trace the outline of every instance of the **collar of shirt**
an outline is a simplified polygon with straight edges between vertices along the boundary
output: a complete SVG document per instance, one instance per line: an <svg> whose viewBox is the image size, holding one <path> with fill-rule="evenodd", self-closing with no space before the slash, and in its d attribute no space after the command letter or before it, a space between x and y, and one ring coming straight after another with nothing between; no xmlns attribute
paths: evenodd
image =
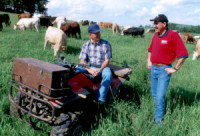
<svg viewBox="0 0 200 136"><path fill-rule="evenodd" d="M160 38L167 35L169 31L169 29L167 28L165 33L162 35L158 34L158 35Z"/></svg>
<svg viewBox="0 0 200 136"><path fill-rule="evenodd" d="M96 46L96 45L100 45L101 41L101 38L99 41L94 44L92 41L93 40L90 40L90 44L92 44Z"/></svg>

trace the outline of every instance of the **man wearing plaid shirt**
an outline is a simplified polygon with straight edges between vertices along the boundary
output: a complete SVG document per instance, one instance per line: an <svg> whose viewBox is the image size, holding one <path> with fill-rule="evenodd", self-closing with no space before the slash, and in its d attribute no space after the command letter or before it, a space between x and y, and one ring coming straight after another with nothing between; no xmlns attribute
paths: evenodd
<svg viewBox="0 0 200 136"><path fill-rule="evenodd" d="M109 67L107 67L112 57L111 46L109 42L100 38L100 32L101 30L97 24L92 24L94 25L89 26L88 30L89 36L92 39L90 40L84 44L83 44L81 52L79 57L80 61L80 63L88 63L97 65L101 68L92 67L88 68L78 67L77 70L84 73L89 73L95 77L99 75L101 75L102 78L101 85L98 91L97 96L97 100L104 103L106 100L106 96L109 89L110 84L112 79L112 73Z"/></svg>

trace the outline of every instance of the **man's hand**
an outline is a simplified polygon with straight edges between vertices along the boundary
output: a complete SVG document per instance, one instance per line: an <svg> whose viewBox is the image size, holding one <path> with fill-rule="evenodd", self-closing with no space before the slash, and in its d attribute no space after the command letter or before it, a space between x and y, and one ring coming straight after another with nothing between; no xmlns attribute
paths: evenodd
<svg viewBox="0 0 200 136"><path fill-rule="evenodd" d="M148 52L147 65L147 67L150 71L151 69L152 63L150 59L151 57L151 52Z"/></svg>
<svg viewBox="0 0 200 136"><path fill-rule="evenodd" d="M88 71L91 75L96 76L98 76L101 72L103 70L99 69L94 69L90 68L89 70L88 68Z"/></svg>
<svg viewBox="0 0 200 136"><path fill-rule="evenodd" d="M150 71L151 69L152 63L153 62L149 61L147 63L147 67Z"/></svg>
<svg viewBox="0 0 200 136"><path fill-rule="evenodd" d="M172 74L176 72L177 71L173 68L165 68L165 70L166 70L168 74Z"/></svg>

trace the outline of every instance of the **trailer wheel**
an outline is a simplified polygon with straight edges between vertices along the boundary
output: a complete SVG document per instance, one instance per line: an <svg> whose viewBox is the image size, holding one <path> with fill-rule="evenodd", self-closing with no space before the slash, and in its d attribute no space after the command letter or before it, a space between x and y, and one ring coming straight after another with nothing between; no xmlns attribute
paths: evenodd
<svg viewBox="0 0 200 136"><path fill-rule="evenodd" d="M75 117L73 117L72 118L70 114L70 117L68 119L60 124L55 126L53 126L51 131L50 136L80 136L82 135L82 131L83 127L80 123L80 121L79 121L77 116L76 115L77 114L72 114L74 115L73 116L75 115Z"/></svg>

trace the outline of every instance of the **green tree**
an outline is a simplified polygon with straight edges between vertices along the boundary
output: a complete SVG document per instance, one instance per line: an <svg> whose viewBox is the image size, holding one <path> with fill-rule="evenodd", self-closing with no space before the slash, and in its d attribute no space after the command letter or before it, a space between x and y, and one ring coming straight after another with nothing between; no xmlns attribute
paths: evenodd
<svg viewBox="0 0 200 136"><path fill-rule="evenodd" d="M45 6L48 2L48 0L0 0L0 9L6 10L6 8L13 8L11 9L15 12L21 13L26 11L27 12L32 13L36 12L37 13L46 13L47 9L46 7L45 9Z"/></svg>

